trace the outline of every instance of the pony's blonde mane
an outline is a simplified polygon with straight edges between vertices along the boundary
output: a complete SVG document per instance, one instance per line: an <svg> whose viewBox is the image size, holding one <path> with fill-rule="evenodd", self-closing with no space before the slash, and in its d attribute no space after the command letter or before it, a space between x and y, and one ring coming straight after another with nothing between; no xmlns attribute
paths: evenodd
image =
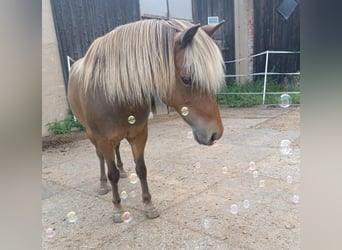
<svg viewBox="0 0 342 250"><path fill-rule="evenodd" d="M108 101L116 103L137 104L149 102L151 94L157 94L162 98L169 96L175 83L176 71L174 57L174 46L176 33L193 25L189 22L172 20L155 20L151 19L132 23L120 26L93 42L78 66L78 70L82 69L83 74L79 75L79 81L84 83L84 90L95 95L99 90L103 93ZM220 51L208 35L200 29L196 34L191 44L185 48L183 64L184 72L191 76L197 87L206 92L213 92L222 84L224 76L223 61Z"/></svg>

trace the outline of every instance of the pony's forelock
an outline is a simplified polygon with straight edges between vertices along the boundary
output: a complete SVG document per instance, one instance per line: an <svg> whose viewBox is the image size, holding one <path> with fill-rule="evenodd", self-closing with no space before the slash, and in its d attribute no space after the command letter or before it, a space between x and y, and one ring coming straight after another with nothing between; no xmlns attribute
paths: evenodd
<svg viewBox="0 0 342 250"><path fill-rule="evenodd" d="M213 93L219 89L224 82L224 63L219 49L210 37L203 31L199 29L196 35L196 39L193 39L192 43L185 49L183 66L186 73L188 75L191 77L195 87L199 88L202 92L209 93Z"/></svg>

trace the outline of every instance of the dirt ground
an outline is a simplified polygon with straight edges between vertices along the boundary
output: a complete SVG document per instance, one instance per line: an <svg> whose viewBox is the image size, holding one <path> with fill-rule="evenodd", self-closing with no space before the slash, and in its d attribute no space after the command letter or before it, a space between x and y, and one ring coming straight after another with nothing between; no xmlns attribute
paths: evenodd
<svg viewBox="0 0 342 250"><path fill-rule="evenodd" d="M153 201L160 213L160 218L148 220L143 214L140 193L140 185L132 184L128 178L119 180L119 189L123 196L122 201L124 207L131 216L131 220L116 225L112 221L111 192L101 197L95 193L99 184L99 172L98 161L93 147L83 132L73 132L66 135L56 135L43 138L42 173L42 244L44 249L300 249L299 237L300 227L298 206L300 205L299 193L300 175L300 107L285 108L260 106L251 108L233 108L221 107L221 114L225 130L224 135L216 146L209 147L198 145L192 138L188 138L189 128L175 112L165 115L156 115L149 122L149 136L145 153L145 159L148 170L148 179ZM125 169L130 173L134 173L134 166L129 145L124 141L121 147L121 153ZM283 139L291 141L290 150L284 153L279 145ZM78 220L70 222L66 215L71 211L75 212ZM252 171L249 167L251 160L255 163L256 169Z"/></svg>

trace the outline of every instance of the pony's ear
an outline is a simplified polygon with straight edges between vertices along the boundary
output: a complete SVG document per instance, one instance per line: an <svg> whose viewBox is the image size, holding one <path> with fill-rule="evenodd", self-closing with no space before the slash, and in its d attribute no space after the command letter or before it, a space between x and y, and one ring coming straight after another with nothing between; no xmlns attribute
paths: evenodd
<svg viewBox="0 0 342 250"><path fill-rule="evenodd" d="M212 36L215 31L220 27L222 26L225 21L226 20L222 20L221 22L215 25L205 25L201 27L202 30L206 32L209 36Z"/></svg>
<svg viewBox="0 0 342 250"><path fill-rule="evenodd" d="M193 38L198 30L198 29L200 26L200 24L198 24L196 25L191 27L186 30L183 31L178 34L177 35L176 39L178 40L180 44L180 48L184 48L190 44L192 42Z"/></svg>

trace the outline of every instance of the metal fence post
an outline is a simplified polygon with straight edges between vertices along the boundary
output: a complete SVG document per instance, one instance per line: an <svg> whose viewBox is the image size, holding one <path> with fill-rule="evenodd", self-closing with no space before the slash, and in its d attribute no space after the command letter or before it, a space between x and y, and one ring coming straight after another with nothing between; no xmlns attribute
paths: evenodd
<svg viewBox="0 0 342 250"><path fill-rule="evenodd" d="M267 78L268 62L268 58L269 52L267 49L266 54L265 69L264 76L264 80L263 95L263 100L262 104L264 105L265 103L266 87Z"/></svg>
<svg viewBox="0 0 342 250"><path fill-rule="evenodd" d="M71 57L67 56L67 60L68 72L70 72L71 65L70 64L70 58Z"/></svg>
<svg viewBox="0 0 342 250"><path fill-rule="evenodd" d="M67 60L68 72L70 72L71 67L71 63L69 62L75 62L75 60L69 56L67 56Z"/></svg>

